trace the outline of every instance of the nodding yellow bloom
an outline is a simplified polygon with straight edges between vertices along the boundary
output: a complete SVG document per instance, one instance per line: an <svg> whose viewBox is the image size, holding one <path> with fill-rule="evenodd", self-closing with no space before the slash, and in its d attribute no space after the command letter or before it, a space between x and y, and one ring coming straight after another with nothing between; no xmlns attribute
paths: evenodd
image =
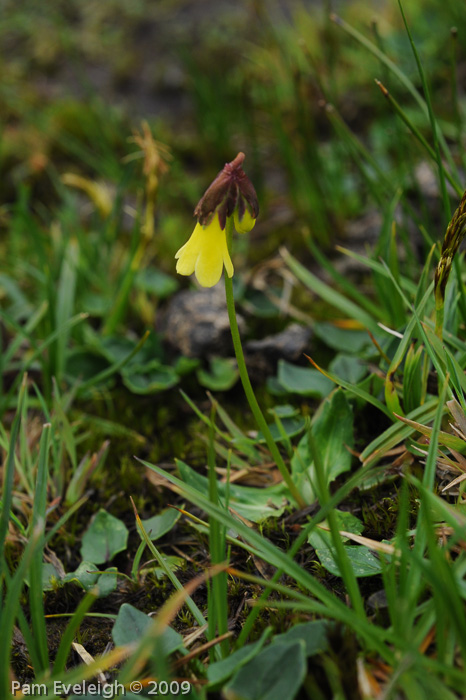
<svg viewBox="0 0 466 700"><path fill-rule="evenodd" d="M204 287L211 287L219 282L224 265L229 278L233 276L234 270L228 249L226 238L226 231L221 229L218 217L214 216L210 224L203 226L197 222L193 233L188 241L176 254L177 263L176 270L180 275L190 275L194 272L199 283Z"/></svg>
<svg viewBox="0 0 466 700"><path fill-rule="evenodd" d="M176 252L177 265L176 270L180 275L190 275L194 272L200 285L204 287L211 287L218 283L224 266L228 276L232 278L234 270L229 251L226 234L226 221L232 218L237 233L247 233L253 228L258 212L258 203L254 188L241 167L245 155L241 153L232 162L227 164L215 179L199 202L194 212L198 219L193 233L186 244Z"/></svg>

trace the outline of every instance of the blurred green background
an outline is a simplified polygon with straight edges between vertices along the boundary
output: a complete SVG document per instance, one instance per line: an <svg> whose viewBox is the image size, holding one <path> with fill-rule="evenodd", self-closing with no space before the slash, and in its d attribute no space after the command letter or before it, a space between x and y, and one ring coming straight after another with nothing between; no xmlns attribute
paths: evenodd
<svg viewBox="0 0 466 700"><path fill-rule="evenodd" d="M386 252L391 233L381 236L397 208L398 234L405 247L398 263L415 279L419 274L419 261L445 230L435 166L414 133L431 142L431 128L426 111L413 93L422 86L397 2L281 2L275 1L213 2L93 0L3 2L0 23L1 58L0 109L1 118L0 287L4 347L10 347L1 371L7 392L0 413L13 404L21 370L37 371L46 398L51 396L54 381L64 389L80 379L82 396L97 387L104 392L146 328L153 329L159 312L177 289L190 286L191 280L175 277L174 254L192 232L194 206L217 171L241 150L246 153L245 169L258 190L261 212L254 233L238 240L235 257L240 305L257 278L261 294L276 283L278 296L290 291L278 252L283 243L305 264L315 264L315 244L327 251L357 235L360 246L370 242L378 255ZM431 88L435 113L446 140L450 171L462 173L465 165L463 131L466 15L462 2L409 1L404 9ZM168 358L154 333L123 378L128 389L140 394L170 388L195 367L179 358ZM318 318L329 319L328 306L292 289L291 303ZM413 127L408 129L373 80L381 79ZM270 300L255 299L260 325L270 309ZM397 314L388 310L388 319L397 326ZM458 192L450 191L452 205Z"/></svg>

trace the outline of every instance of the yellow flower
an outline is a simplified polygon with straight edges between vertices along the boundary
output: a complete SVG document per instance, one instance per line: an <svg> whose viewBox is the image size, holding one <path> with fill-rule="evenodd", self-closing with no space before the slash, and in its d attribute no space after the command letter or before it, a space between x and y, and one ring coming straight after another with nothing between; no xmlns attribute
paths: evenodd
<svg viewBox="0 0 466 700"><path fill-rule="evenodd" d="M252 184L242 169L244 154L240 152L231 163L227 163L224 168L217 176L197 205L194 213L198 220L193 233L188 241L176 254L177 263L176 270L180 275L190 275L194 272L199 283L205 287L211 287L219 282L224 265L229 278L233 276L234 270L228 248L226 228L227 221L233 221L237 233L247 233L253 228L259 209L256 193Z"/></svg>
<svg viewBox="0 0 466 700"><path fill-rule="evenodd" d="M241 220L239 218L238 212L236 209L234 212L234 225L237 232L241 234L248 233L251 231L255 224L255 218L253 218L250 212L246 209Z"/></svg>
<svg viewBox="0 0 466 700"><path fill-rule="evenodd" d="M224 265L229 278L233 276L234 270L227 246L226 231L221 229L218 217L214 216L209 224L204 226L197 222L193 233L186 244L176 253L177 264L176 271L182 275L190 275L194 272L199 283L204 287L211 287L219 282Z"/></svg>

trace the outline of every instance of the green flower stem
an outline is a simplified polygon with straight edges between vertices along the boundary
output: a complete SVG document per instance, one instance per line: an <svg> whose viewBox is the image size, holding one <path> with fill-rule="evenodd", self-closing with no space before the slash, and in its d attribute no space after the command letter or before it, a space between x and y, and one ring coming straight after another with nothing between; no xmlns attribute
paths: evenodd
<svg viewBox="0 0 466 700"><path fill-rule="evenodd" d="M242 383L248 402L257 424L266 442L270 452L291 494L300 508L304 508L306 504L293 481L276 444L261 410L258 403L251 384L246 366L242 346L236 315L232 279L225 273L224 277L225 285L227 307L233 343L240 376ZM231 251L232 236L232 227L233 223L231 218L227 218L226 230L228 250Z"/></svg>

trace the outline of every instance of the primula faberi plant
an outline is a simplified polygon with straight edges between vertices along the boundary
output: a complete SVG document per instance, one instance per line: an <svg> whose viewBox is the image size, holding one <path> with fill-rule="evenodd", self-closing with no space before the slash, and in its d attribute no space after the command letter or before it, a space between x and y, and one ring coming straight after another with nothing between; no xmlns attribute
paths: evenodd
<svg viewBox="0 0 466 700"><path fill-rule="evenodd" d="M240 152L232 162L227 163L208 188L196 207L194 213L198 220L193 233L188 241L176 254L177 264L176 269L179 274L188 275L194 273L201 286L211 287L219 282L224 266L226 271L224 278L228 313L234 348L241 380L253 415L266 441L273 458L296 503L303 508L305 504L286 466L256 399L247 371L236 316L232 280L234 269L231 257L233 226L238 233L247 233L253 229L259 210L257 197L254 187L242 168L245 155Z"/></svg>
<svg viewBox="0 0 466 700"><path fill-rule="evenodd" d="M245 157L244 153L239 153L231 163L227 163L224 168L217 176L196 206L194 213L198 220L193 233L188 241L176 254L177 263L176 270L180 275L190 275L194 272L199 283L204 287L211 287L219 282L224 265L227 275L231 278L234 272L229 250L231 243L227 239L231 229L231 219L238 233L246 233L252 230L259 210L256 192L252 184L241 167Z"/></svg>
<svg viewBox="0 0 466 700"><path fill-rule="evenodd" d="M441 256L436 269L435 282L436 333L438 337L442 338L443 332L444 307L445 301L445 292L450 273L453 260L458 248L466 233L466 192L465 192L458 207L455 212L447 228L442 247Z"/></svg>

